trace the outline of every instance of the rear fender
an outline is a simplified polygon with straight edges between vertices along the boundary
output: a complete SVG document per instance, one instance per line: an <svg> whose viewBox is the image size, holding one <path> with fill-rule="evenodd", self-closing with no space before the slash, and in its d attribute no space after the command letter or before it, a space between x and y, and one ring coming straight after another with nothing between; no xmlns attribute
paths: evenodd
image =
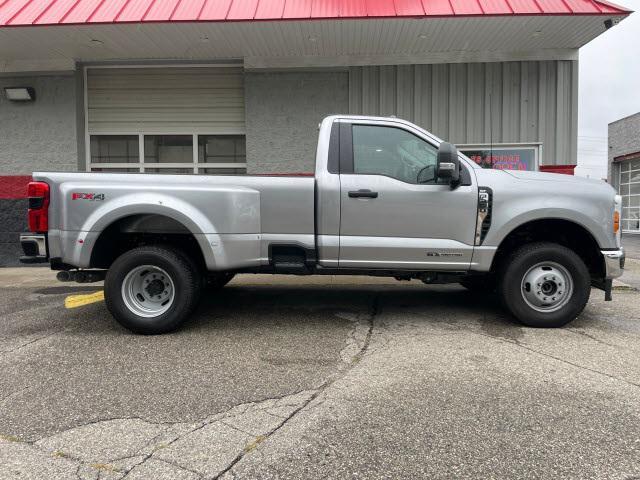
<svg viewBox="0 0 640 480"><path fill-rule="evenodd" d="M194 205L179 198L157 192L149 193L132 193L116 197L100 206L91 213L82 224L80 231L60 231L64 255L65 262L84 268L89 267L92 252L100 235L108 226L121 219L135 215L156 214L170 218L184 226L197 239L208 269L213 270L229 268L237 261L238 255L243 255L248 260L259 257L259 192L247 188L247 191L235 192L243 201L234 202L240 211L234 214L232 223L236 223L235 228L227 226L232 232L221 232L208 215ZM255 247L255 255L251 254L252 245L246 241L251 238ZM224 215L230 216L230 210L225 209ZM237 231L247 233L241 234L239 240ZM241 208L250 205L251 208ZM244 248L238 247L238 242Z"/></svg>

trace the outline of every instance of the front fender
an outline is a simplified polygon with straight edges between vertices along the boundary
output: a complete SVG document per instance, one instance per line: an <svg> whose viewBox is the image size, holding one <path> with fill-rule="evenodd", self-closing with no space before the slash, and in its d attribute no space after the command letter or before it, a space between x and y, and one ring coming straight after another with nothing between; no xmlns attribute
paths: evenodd
<svg viewBox="0 0 640 480"><path fill-rule="evenodd" d="M602 223L599 223L585 213L567 209L559 208L538 208L518 213L514 217L500 223L494 228L490 229L482 245L498 247L503 240L512 232L521 226L532 221L539 220L548 220L553 219L569 221L582 227L589 232L600 246L609 244L609 238L605 235L602 227ZM492 228L495 221L500 219L495 216L492 221Z"/></svg>

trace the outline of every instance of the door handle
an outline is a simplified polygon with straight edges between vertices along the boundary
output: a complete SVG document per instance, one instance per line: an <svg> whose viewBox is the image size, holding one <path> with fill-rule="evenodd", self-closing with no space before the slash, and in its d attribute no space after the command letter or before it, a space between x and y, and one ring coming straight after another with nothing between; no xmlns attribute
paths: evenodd
<svg viewBox="0 0 640 480"><path fill-rule="evenodd" d="M374 192L368 189L359 189L361 190L353 191L349 191L347 195L351 198L377 198L378 196L378 192Z"/></svg>

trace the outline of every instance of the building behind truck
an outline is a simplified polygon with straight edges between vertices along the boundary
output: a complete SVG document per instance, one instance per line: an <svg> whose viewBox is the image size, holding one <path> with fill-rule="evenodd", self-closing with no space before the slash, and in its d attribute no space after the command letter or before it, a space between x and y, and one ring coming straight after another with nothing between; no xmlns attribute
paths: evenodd
<svg viewBox="0 0 640 480"><path fill-rule="evenodd" d="M317 124L327 114L395 115L415 123L456 145L476 162L488 168L571 172L577 160L578 49L629 15L630 11L601 0L368 0L363 2L318 0L116 0L102 3L94 0L8 0L0 4L0 265L16 264L20 253L18 234L25 229L26 185L33 170L220 174L304 173L313 172Z"/></svg>
<svg viewBox="0 0 640 480"><path fill-rule="evenodd" d="M609 181L621 196L623 205L621 222L621 226L624 233L640 234L640 112L608 124L608 153L609 167L608 171Z"/></svg>

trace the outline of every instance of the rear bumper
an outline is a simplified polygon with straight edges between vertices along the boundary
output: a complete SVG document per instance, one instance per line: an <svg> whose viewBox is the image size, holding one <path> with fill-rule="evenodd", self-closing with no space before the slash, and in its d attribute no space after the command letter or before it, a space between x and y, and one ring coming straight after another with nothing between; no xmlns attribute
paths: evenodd
<svg viewBox="0 0 640 480"><path fill-rule="evenodd" d="M605 279L613 279L621 276L623 272L625 261L625 253L623 247L618 250L605 250L601 251L604 259L605 265Z"/></svg>
<svg viewBox="0 0 640 480"><path fill-rule="evenodd" d="M48 263L47 240L46 234L40 234L26 233L20 235L20 239L21 245L24 255L19 258L19 262L27 264L42 263Z"/></svg>

